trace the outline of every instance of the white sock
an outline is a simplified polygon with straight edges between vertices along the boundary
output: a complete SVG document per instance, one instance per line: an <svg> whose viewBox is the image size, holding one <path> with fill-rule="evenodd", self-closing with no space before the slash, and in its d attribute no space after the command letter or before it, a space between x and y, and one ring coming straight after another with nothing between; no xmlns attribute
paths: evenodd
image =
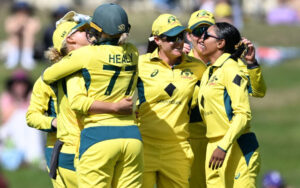
<svg viewBox="0 0 300 188"><path fill-rule="evenodd" d="M18 48L19 47L11 46L13 45L8 45L8 51L7 58L5 62L5 67L8 69L12 69L16 67L17 66L20 54L20 52Z"/></svg>
<svg viewBox="0 0 300 188"><path fill-rule="evenodd" d="M28 70L32 70L35 66L35 62L33 56L33 50L28 48L25 48L24 50L23 48L21 60L21 64L23 67L24 68Z"/></svg>

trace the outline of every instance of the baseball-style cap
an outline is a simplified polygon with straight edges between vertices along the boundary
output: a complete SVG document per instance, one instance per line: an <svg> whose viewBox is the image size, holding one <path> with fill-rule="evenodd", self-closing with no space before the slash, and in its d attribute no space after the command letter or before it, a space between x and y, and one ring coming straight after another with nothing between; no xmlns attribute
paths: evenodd
<svg viewBox="0 0 300 188"><path fill-rule="evenodd" d="M153 22L152 29L152 34L156 36L163 34L170 37L175 36L182 32L183 31L187 30L187 28L181 24L177 17L171 14L162 14Z"/></svg>
<svg viewBox="0 0 300 188"><path fill-rule="evenodd" d="M197 27L202 24L212 25L215 24L215 20L214 16L211 12L201 9L203 10L199 10L193 13L192 14L189 20L188 24L188 28L191 30L195 29Z"/></svg>
<svg viewBox="0 0 300 188"><path fill-rule="evenodd" d="M70 11L62 18L58 21L56 23L56 28L53 34L53 38L52 39L54 48L60 52L61 48L62 48L63 44L67 37L71 35L79 29L89 24L90 20L90 17L86 15L78 14L76 12L72 11Z"/></svg>
<svg viewBox="0 0 300 188"><path fill-rule="evenodd" d="M130 25L128 21L128 17L127 14L123 8L119 5L111 3L109 3L98 6L94 12L93 17L91 21L90 26L100 32L104 31L103 32L110 35L115 35L124 33L128 33L130 29Z"/></svg>

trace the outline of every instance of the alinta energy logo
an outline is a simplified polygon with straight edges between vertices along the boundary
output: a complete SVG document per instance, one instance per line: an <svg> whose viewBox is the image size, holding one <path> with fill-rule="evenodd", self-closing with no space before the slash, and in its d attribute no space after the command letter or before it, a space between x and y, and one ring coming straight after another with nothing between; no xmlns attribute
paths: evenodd
<svg viewBox="0 0 300 188"><path fill-rule="evenodd" d="M159 72L159 70L158 69L154 69L154 71L152 72L150 76L153 77L155 77Z"/></svg>
<svg viewBox="0 0 300 188"><path fill-rule="evenodd" d="M182 78L191 79L192 79L193 72L189 69L184 69L183 71L182 69L181 76Z"/></svg>

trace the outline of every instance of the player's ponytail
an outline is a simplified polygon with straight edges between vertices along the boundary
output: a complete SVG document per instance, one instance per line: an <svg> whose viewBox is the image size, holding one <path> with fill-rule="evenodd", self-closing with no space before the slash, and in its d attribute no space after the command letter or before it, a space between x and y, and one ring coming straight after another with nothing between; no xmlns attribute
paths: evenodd
<svg viewBox="0 0 300 188"><path fill-rule="evenodd" d="M54 47L50 47L45 53L44 56L45 54L46 59L48 59L53 63L55 63L59 61L66 55L67 55L68 51L66 44L64 44L60 50L60 52L56 49Z"/></svg>
<svg viewBox="0 0 300 188"><path fill-rule="evenodd" d="M89 41L94 45L100 45L108 41L116 41L118 45L120 45L125 44L129 36L129 33L125 33L114 35L109 35L103 32L99 32L99 31L93 28L90 28L88 32L88 41ZM105 35L105 37L102 36Z"/></svg>
<svg viewBox="0 0 300 188"><path fill-rule="evenodd" d="M235 44L235 48L234 51L231 55L230 58L234 59L235 60L236 60L242 56L242 55L246 50L246 45L240 41L236 46Z"/></svg>
<svg viewBox="0 0 300 188"><path fill-rule="evenodd" d="M119 39L118 44L120 45L125 44L129 36L129 33L122 33Z"/></svg>
<svg viewBox="0 0 300 188"><path fill-rule="evenodd" d="M230 24L225 22L220 22L215 24L215 31L218 38L225 40L225 45L223 49L224 52L226 53L230 53L232 59L237 60L242 55L246 48L246 47L243 43L239 42L241 41L241 37L240 33L237 28Z"/></svg>

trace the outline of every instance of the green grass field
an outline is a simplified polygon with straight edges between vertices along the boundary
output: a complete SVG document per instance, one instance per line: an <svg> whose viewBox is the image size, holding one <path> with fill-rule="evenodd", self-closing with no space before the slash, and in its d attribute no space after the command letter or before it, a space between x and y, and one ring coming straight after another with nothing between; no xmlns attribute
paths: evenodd
<svg viewBox="0 0 300 188"><path fill-rule="evenodd" d="M263 71L267 86L267 95L262 99L251 99L253 117L252 124L252 128L258 136L262 158L261 172L258 181L258 187L261 187L261 180L264 173L270 170L279 170L282 174L288 184L292 187L300 187L300 181L299 177L300 171L300 164L298 160L300 155L300 151L298 148L300 144L299 133L300 135L300 81L299 77L300 69L300 59L285 61L278 65L273 67L263 66ZM294 26L283 26L271 27L262 22L246 22L242 34L250 39L260 45L287 46L296 46L300 47L300 27ZM46 172L35 168L23 168L17 171L12 172L1 170L1 171L9 181L11 188L44 188L51 187L51 183ZM130 16L132 26L131 41L137 44L145 43L146 39L150 33L151 29L151 24L157 13L145 13L143 17L132 14ZM0 90L3 90L4 79L12 72L6 71L1 62L0 69ZM37 78L45 67L50 64L42 63L32 73L32 78ZM183 24L187 22L187 15L182 15Z"/></svg>

